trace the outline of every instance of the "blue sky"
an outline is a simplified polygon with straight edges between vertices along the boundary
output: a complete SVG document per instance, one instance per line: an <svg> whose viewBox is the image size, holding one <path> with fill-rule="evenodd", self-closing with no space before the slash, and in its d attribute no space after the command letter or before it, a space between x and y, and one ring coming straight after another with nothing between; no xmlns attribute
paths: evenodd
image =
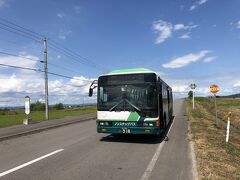
<svg viewBox="0 0 240 180"><path fill-rule="evenodd" d="M55 41L98 64L98 68L92 68L79 63L59 52L56 52L49 48L49 62L65 68L58 68L53 65L49 65L49 71L58 73L84 80L92 80L104 72L115 69L125 68L146 67L160 73L163 79L173 87L176 97L184 97L189 90L189 84L194 81L197 85L197 95L210 95L207 88L213 83L218 84L222 90L218 93L222 95L238 93L240 85L239 59L240 55L240 10L240 1L236 0L229 1L223 0L186 0L164 1L157 0L147 1L130 0L112 1L108 0L100 1L95 0L89 1L33 0L0 0L0 17L44 35L49 38L49 42ZM0 91L1 97L0 106L15 105L20 105L25 94L30 94L33 100L43 100L44 85L43 75L39 73L0 67ZM50 103L62 102L67 103L74 103L89 102L89 98L85 97L88 87L87 82L74 79L66 79L50 75ZM19 55L39 60L43 60L43 44L25 38L11 33L0 28L0 51ZM43 64L0 54L0 62L3 63L36 68L43 68Z"/></svg>

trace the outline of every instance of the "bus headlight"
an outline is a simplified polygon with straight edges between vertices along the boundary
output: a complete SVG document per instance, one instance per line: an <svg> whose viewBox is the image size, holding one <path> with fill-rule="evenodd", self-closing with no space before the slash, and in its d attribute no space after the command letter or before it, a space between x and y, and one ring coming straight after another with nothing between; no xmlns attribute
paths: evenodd
<svg viewBox="0 0 240 180"><path fill-rule="evenodd" d="M101 122L100 120L99 125L102 126L110 126L112 124L109 122Z"/></svg>
<svg viewBox="0 0 240 180"><path fill-rule="evenodd" d="M99 125L104 126L106 124L103 122L99 122Z"/></svg>
<svg viewBox="0 0 240 180"><path fill-rule="evenodd" d="M148 124L149 123L145 122L144 121L143 126L148 126Z"/></svg>
<svg viewBox="0 0 240 180"><path fill-rule="evenodd" d="M154 123L149 123L149 126L154 126Z"/></svg>
<svg viewBox="0 0 240 180"><path fill-rule="evenodd" d="M152 127L156 124L152 122L145 122L144 121L143 126L147 126Z"/></svg>

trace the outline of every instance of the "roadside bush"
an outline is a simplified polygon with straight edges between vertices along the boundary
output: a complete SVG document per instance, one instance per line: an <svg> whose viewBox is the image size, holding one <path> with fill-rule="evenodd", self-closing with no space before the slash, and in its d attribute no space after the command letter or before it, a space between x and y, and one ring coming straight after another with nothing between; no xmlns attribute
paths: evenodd
<svg viewBox="0 0 240 180"><path fill-rule="evenodd" d="M62 103L58 103L52 106L52 108L56 110L60 110L64 109L64 105Z"/></svg>
<svg viewBox="0 0 240 180"><path fill-rule="evenodd" d="M31 103L30 107L31 109L31 111L44 111L45 109L45 103L42 103L38 101L35 103Z"/></svg>

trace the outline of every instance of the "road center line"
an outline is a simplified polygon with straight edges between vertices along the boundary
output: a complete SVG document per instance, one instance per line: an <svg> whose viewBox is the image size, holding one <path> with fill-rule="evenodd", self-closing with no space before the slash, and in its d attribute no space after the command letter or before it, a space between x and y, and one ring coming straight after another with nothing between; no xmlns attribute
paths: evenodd
<svg viewBox="0 0 240 180"><path fill-rule="evenodd" d="M60 152L64 150L65 149L59 149L55 151L40 157L28 162L16 167L1 173L0 172L0 177L1 177L13 172L25 167L34 163L48 157Z"/></svg>
<svg viewBox="0 0 240 180"><path fill-rule="evenodd" d="M151 173L153 170L158 159L162 149L165 143L164 139L159 145L155 152L155 153L152 158L146 169L144 173L140 179L141 180L148 180L151 174ZM168 132L166 136L168 136L169 133L173 125L174 121L174 120L176 116L175 116L170 127Z"/></svg>

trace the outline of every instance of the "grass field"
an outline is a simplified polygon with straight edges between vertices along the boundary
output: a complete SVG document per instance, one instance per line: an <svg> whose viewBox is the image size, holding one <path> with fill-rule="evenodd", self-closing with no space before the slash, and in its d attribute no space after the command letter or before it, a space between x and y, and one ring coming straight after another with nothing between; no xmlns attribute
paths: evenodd
<svg viewBox="0 0 240 180"><path fill-rule="evenodd" d="M192 111L191 101L187 99L188 109L188 114L191 134L191 138L194 142L194 146L196 154L197 163L199 174L199 179L240 179L240 112L240 99L227 99L221 98L217 99L218 109L219 122L219 126L217 128L215 121L214 100L205 98L196 98L196 109ZM228 145L225 141L226 135L227 112L231 111L233 115L232 117L230 133L230 139Z"/></svg>
<svg viewBox="0 0 240 180"><path fill-rule="evenodd" d="M86 107L81 107L69 108L62 110L50 110L49 113L49 119L56 119L63 118L67 116L75 116L90 113L97 111L95 106L84 106ZM25 120L26 116L24 112L24 110L12 110L5 113L0 114L0 128L9 126L13 125L22 124L24 118ZM29 118L33 120L35 122L39 122L44 120L45 118L45 112L43 111L34 111L30 113Z"/></svg>

